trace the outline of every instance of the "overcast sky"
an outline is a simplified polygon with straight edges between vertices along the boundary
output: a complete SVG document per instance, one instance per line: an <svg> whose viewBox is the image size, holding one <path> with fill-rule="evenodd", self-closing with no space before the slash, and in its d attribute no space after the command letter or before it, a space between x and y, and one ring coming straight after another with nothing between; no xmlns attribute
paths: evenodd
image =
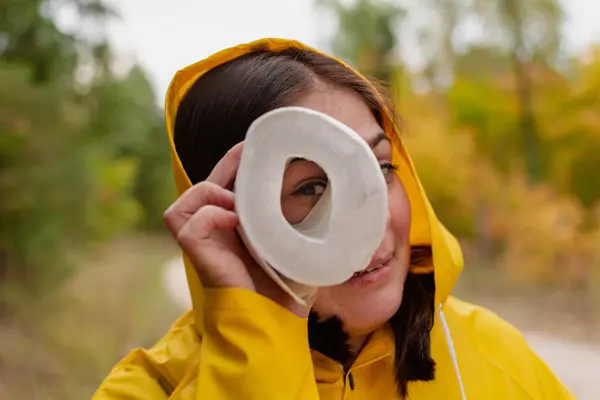
<svg viewBox="0 0 600 400"><path fill-rule="evenodd" d="M331 23L314 11L313 0L111 0L123 18L119 21L111 24L109 34L125 65L135 59L149 72L161 103L170 80L176 70L207 56L223 48L263 37L281 37L292 38L319 48L324 48L326 38L324 24ZM566 28L567 46L572 51L581 52L593 42L600 42L600 0L564 0L568 21ZM403 42L405 52L418 63L418 50Z"/></svg>

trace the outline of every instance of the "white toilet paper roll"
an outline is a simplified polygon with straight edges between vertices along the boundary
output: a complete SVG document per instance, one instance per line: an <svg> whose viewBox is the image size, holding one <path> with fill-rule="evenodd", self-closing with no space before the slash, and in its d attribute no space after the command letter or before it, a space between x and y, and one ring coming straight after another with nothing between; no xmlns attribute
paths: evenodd
<svg viewBox="0 0 600 400"><path fill-rule="evenodd" d="M365 268L383 239L387 217L387 188L378 161L365 141L355 132L344 124L325 114L301 107L285 107L268 112L253 122L246 135L243 152L235 182L236 210L240 221L239 232L246 246L259 265L285 290L299 302L315 287L339 284L347 280L356 272ZM282 181L287 163L294 158L303 158L317 163L328 176L328 187L305 220L293 227L286 221L281 208Z"/></svg>

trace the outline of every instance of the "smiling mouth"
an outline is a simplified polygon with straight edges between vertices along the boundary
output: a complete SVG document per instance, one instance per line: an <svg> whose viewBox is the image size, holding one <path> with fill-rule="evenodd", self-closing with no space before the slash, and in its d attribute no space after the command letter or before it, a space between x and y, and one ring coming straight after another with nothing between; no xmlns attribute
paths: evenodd
<svg viewBox="0 0 600 400"><path fill-rule="evenodd" d="M392 259L392 255L385 260L377 264L370 266L363 270L357 272L352 275L352 278L363 276L374 272L380 269L386 265Z"/></svg>
<svg viewBox="0 0 600 400"><path fill-rule="evenodd" d="M352 275L352 278L357 277L363 276L378 270L378 269L382 268L384 264L380 264L378 265L365 270L357 272Z"/></svg>

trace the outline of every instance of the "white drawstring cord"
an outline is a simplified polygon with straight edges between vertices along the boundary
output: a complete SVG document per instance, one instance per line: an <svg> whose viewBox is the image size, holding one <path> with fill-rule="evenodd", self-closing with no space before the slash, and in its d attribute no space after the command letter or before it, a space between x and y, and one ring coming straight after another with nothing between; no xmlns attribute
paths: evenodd
<svg viewBox="0 0 600 400"><path fill-rule="evenodd" d="M440 304L438 312L445 334L448 347L453 364L456 376L460 387L461 395L462 400L467 400L461 375L456 354L449 327L447 323L444 315L442 309L442 304Z"/></svg>

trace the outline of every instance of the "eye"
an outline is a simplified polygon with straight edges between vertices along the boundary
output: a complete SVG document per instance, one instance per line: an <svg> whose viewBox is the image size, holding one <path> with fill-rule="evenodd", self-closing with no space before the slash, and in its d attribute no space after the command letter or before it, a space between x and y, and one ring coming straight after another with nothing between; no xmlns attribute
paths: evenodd
<svg viewBox="0 0 600 400"><path fill-rule="evenodd" d="M387 162L386 163L382 163L380 166L383 173L386 174L388 174L397 171L398 167L397 165Z"/></svg>
<svg viewBox="0 0 600 400"><path fill-rule="evenodd" d="M386 162L381 164L380 165L381 169L384 176L387 182L389 183L393 177L393 174L398 170L398 166L396 164L388 163L390 162Z"/></svg>
<svg viewBox="0 0 600 400"><path fill-rule="evenodd" d="M322 195L325 190L327 186L327 181L323 180L314 180L316 181L311 181L304 183L297 188L293 193L293 195L310 197L311 196L318 196Z"/></svg>

